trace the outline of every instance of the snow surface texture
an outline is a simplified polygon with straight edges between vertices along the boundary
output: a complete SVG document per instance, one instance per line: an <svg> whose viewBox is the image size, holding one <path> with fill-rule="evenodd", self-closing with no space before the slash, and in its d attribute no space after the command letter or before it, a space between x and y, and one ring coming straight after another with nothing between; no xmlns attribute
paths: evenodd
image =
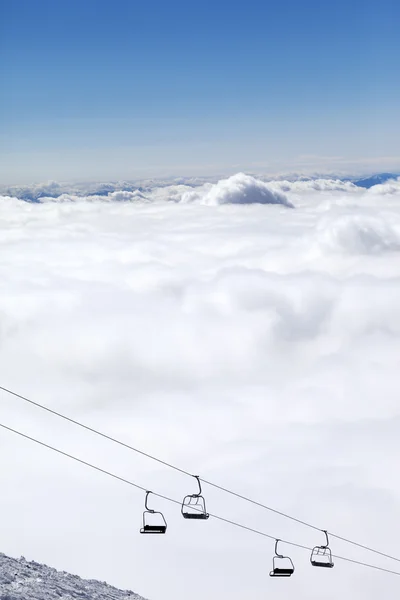
<svg viewBox="0 0 400 600"><path fill-rule="evenodd" d="M110 185L85 198L83 190L62 188L60 197L31 202L4 196L0 201L0 346L1 384L188 470L311 523L397 556L398 552L400 485L397 473L400 460L398 382L400 361L400 181L394 180L366 189L336 179L264 181L241 174L220 182L203 181L145 184L122 191ZM277 582L269 578L274 542L215 520L193 523L181 518L179 507L153 497L150 504L164 513L169 526L165 536L140 536L144 493L0 429L2 461L1 551L12 556L24 556L85 577L106 580L120 588L133 588L151 600L260 599L291 600L372 600L398 597L398 578L336 560L332 571L312 568L306 551L283 545L297 569L292 579ZM81 430L2 392L0 421L148 488L179 500L198 488L192 479ZM204 485L208 511L309 547L324 542L323 535ZM332 552L392 568L398 565L332 538Z"/></svg>
<svg viewBox="0 0 400 600"><path fill-rule="evenodd" d="M146 600L140 596L128 590L122 591L97 580L83 580L78 576L56 570L45 565L34 562L29 562L23 557L15 559L0 553L0 600L71 600L75 599L88 600Z"/></svg>

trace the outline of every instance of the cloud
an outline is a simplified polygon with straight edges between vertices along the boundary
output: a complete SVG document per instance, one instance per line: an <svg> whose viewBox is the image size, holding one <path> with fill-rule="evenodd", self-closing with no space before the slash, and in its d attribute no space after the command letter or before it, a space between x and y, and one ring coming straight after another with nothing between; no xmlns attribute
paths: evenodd
<svg viewBox="0 0 400 600"><path fill-rule="evenodd" d="M56 199L32 203L5 196L0 198L0 384L33 398L146 451L321 527L397 555L399 486L395 473L399 462L398 358L400 354L400 193L360 189L335 181L266 182L240 174L221 181L148 182L126 190L91 185L91 191L64 188ZM212 520L193 524L182 520L179 509L159 499L153 504L165 513L169 527L165 538L139 536L144 494L1 430L2 470L2 552L43 562L89 578L96 577L154 600L181 600L189 594L195 600L224 598L261 600L274 582L267 580L274 542ZM1 392L2 422L147 487L179 499L196 488L194 480L97 438ZM329 575L310 567L307 552L284 546L297 565L294 579L272 591L278 600L370 600L393 591L392 577L338 561ZM317 533L204 486L209 511L307 546L324 542ZM390 567L391 563L332 539L333 553Z"/></svg>
<svg viewBox="0 0 400 600"><path fill-rule="evenodd" d="M285 194L261 180L243 173L239 173L228 178L211 182L198 178L189 178L178 183L172 182L162 182L155 180L133 183L122 182L103 184L84 184L72 186L67 184L62 185L53 183L22 187L5 188L3 193L25 200L39 202L57 201L57 202L86 200L97 201L169 201L189 203L196 202L208 205L233 204L279 204L287 206L291 206Z"/></svg>
<svg viewBox="0 0 400 600"><path fill-rule="evenodd" d="M204 204L215 206L225 204L280 204L288 207L292 206L285 195L281 192L276 191L264 182L244 173L239 173L215 184L210 184L202 188L187 192L182 197L182 202L188 202L199 201Z"/></svg>
<svg viewBox="0 0 400 600"><path fill-rule="evenodd" d="M328 251L341 252L348 255L355 254L378 254L390 251L400 251L400 227L398 232L393 227L390 222L382 218L368 215L341 215L340 217L330 218L321 221L318 226L317 233L318 243Z"/></svg>
<svg viewBox="0 0 400 600"><path fill-rule="evenodd" d="M299 193L310 192L330 192L335 191L356 193L360 190L355 185L349 181L343 181L339 179L308 179L306 180L289 181L285 180L274 182L272 183L279 187L282 191L287 192Z"/></svg>
<svg viewBox="0 0 400 600"><path fill-rule="evenodd" d="M89 195L81 195L70 193L63 193L55 197L43 196L39 199L39 203L58 202L133 202L148 201L148 199L144 193L137 189L133 191L121 190L111 191L106 194L99 195L94 193Z"/></svg>
<svg viewBox="0 0 400 600"><path fill-rule="evenodd" d="M390 180L382 184L378 184L373 186L369 189L369 193L374 195L391 194L395 194L400 195L400 176L399 178Z"/></svg>

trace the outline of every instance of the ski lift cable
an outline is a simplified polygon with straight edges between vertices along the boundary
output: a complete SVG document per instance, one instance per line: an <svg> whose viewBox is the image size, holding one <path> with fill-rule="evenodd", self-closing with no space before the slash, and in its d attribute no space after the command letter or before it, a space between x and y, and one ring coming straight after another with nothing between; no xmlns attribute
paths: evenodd
<svg viewBox="0 0 400 600"><path fill-rule="evenodd" d="M0 423L0 427L37 444L104 474L147 493L149 492L146 488L129 480L86 461L43 442L24 433L14 429L4 424ZM247 526L237 522L215 514L209 513L209 516L215 519L273 540L278 540L285 544L309 551L313 549L310 547L276 537L259 530ZM395 571L346 557L335 555L332 557L351 563L356 564L384 572L400 576L400 572ZM155 496L181 506L181 502L177 500L156 492L152 492Z"/></svg>
<svg viewBox="0 0 400 600"><path fill-rule="evenodd" d="M193 477L192 473L179 467L143 451L120 440L93 428L78 421L31 399L2 386L0 386L1 390L30 404L95 434L121 446L183 474L188 476ZM201 482L240 499L312 529L324 532L325 530L305 521L271 507L227 488L219 485L199 476ZM344 542L400 563L400 558L398 558L370 547L341 536L328 530L329 535Z"/></svg>
<svg viewBox="0 0 400 600"><path fill-rule="evenodd" d="M247 497L233 491L201 478L200 479L202 482L236 497L272 512L286 518L318 531L325 531L309 523L287 514ZM346 538L332 532L328 531L330 537L332 537L365 550L376 554L395 561L400 562L399 558L387 554L370 547Z"/></svg>
<svg viewBox="0 0 400 600"><path fill-rule="evenodd" d="M129 480L68 453L17 430L10 427L4 424L0 423L0 427L21 437L26 439L86 466L140 490L146 492L146 494L151 493L146 488ZM216 514L209 513L209 516L215 519L275 541L279 541L285 544L309 551L313 551L310 547L276 537L261 531ZM400 572L392 570L346 557L337 555L333 555L334 558L347 562L380 571L400 576ZM181 501L176 500L158 492L151 492L153 495L177 505L181 505Z"/></svg>

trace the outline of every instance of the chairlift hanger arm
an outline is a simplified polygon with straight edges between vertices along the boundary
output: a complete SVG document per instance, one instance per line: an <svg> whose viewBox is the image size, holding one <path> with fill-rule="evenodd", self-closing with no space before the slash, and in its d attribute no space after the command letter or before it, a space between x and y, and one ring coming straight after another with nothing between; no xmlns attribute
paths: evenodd
<svg viewBox="0 0 400 600"><path fill-rule="evenodd" d="M279 541L281 541L280 539L276 539L275 542L275 553L276 557L280 558L284 558L283 555L279 554L278 551L278 545Z"/></svg>
<svg viewBox="0 0 400 600"><path fill-rule="evenodd" d="M192 476L195 478L196 478L198 484L199 490L197 494L194 495L199 496L203 495L202 494L202 491L200 479L200 476L196 475Z"/></svg>
<svg viewBox="0 0 400 600"><path fill-rule="evenodd" d="M325 548L328 548L329 546L329 541L328 534L327 530L321 530L325 533L326 539L326 543Z"/></svg>
<svg viewBox="0 0 400 600"><path fill-rule="evenodd" d="M150 513L154 513L155 512L154 509L150 509L148 506L148 499L149 495L153 492L147 490L146 492L145 501L145 507L146 511Z"/></svg>

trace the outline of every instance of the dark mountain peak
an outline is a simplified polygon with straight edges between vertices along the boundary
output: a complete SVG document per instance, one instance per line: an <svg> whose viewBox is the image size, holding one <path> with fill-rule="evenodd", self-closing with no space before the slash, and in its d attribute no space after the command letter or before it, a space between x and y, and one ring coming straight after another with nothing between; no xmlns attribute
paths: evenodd
<svg viewBox="0 0 400 600"><path fill-rule="evenodd" d="M381 184L392 179L396 179L399 175L392 173L381 173L366 177L352 182L359 187L368 188L372 187L375 185Z"/></svg>

